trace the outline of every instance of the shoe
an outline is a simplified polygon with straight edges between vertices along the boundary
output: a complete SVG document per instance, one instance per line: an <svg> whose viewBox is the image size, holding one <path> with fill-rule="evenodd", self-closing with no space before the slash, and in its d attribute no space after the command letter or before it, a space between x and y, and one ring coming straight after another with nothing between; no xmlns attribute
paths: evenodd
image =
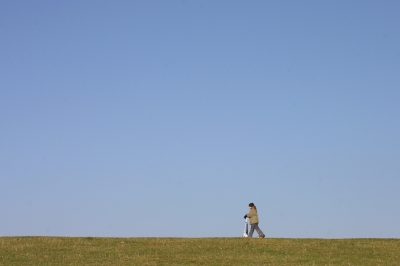
<svg viewBox="0 0 400 266"><path fill-rule="evenodd" d="M259 235L258 238L265 238L265 235L263 234L261 235Z"/></svg>

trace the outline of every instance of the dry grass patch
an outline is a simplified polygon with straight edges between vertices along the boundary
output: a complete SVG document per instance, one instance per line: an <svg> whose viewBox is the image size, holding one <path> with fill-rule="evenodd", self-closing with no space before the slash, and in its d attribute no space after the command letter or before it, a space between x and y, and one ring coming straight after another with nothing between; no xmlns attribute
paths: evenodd
<svg viewBox="0 0 400 266"><path fill-rule="evenodd" d="M317 239L253 239L231 238L133 238L49 237L0 237L0 265L246 265L364 265L400 265L400 239L339 239L335 240Z"/></svg>

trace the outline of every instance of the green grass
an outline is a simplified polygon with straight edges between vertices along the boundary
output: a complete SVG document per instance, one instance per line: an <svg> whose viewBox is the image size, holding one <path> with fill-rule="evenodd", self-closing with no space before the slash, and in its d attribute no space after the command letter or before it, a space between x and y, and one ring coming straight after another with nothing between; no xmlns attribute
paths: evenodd
<svg viewBox="0 0 400 266"><path fill-rule="evenodd" d="M66 237L0 237L0 265L281 265L375 265L400 265L400 239L337 239L333 240L321 239L254 239L232 238L116 238Z"/></svg>

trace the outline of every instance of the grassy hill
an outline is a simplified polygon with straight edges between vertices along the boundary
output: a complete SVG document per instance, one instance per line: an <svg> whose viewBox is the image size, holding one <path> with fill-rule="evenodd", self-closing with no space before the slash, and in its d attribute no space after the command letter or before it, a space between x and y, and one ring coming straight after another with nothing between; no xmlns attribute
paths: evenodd
<svg viewBox="0 0 400 266"><path fill-rule="evenodd" d="M333 240L321 239L254 239L232 238L116 238L66 237L0 237L0 265L281 265L375 265L400 265L400 239L337 239Z"/></svg>

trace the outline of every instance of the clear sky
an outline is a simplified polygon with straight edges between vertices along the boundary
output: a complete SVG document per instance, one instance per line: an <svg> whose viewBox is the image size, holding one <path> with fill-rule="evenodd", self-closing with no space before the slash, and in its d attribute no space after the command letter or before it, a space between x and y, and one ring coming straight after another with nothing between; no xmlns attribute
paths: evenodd
<svg viewBox="0 0 400 266"><path fill-rule="evenodd" d="M268 237L311 237L334 238L373 237L400 238L400 1L232 1L28 1L6 0L0 2L0 236L30 235L152 237L241 237L249 202L254 202L258 208L261 228Z"/></svg>

